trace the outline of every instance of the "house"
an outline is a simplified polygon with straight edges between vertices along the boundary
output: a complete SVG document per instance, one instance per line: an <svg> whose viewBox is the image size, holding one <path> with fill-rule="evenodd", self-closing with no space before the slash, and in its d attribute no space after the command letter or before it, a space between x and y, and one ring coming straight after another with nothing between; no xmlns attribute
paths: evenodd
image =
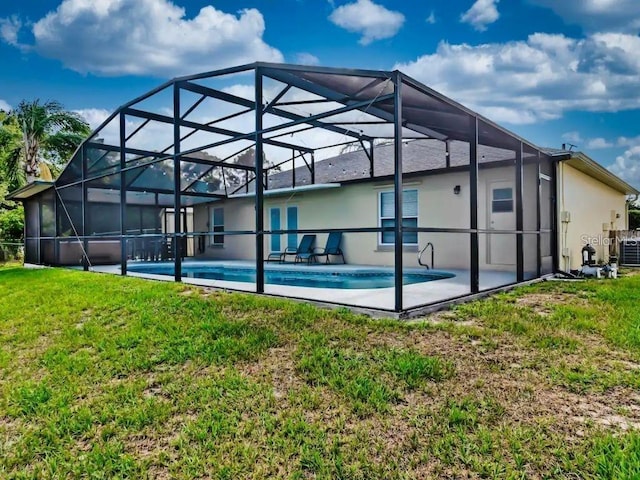
<svg viewBox="0 0 640 480"><path fill-rule="evenodd" d="M13 193L12 198L25 201L27 263L71 266L216 286L387 311L405 315L578 267L585 242L595 244L601 261L608 261L607 232L627 228L626 197L639 192L582 153L540 148L401 73L259 63L175 79L120 107L78 150L55 183L38 182ZM297 247L303 234L315 234L316 248L322 248L330 232L342 232L341 246L349 265L289 265L268 262L270 254ZM250 77L255 81L252 89L228 87ZM164 95L171 107L157 108Z"/></svg>

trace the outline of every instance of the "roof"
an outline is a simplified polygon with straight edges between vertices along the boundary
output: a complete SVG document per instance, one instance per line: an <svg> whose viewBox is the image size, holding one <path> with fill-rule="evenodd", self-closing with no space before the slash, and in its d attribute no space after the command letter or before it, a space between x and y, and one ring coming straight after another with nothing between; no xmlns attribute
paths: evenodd
<svg viewBox="0 0 640 480"><path fill-rule="evenodd" d="M377 178L394 175L394 149L392 144L377 145L374 151L375 164L374 177L369 174L370 163L366 153L361 150L344 153L315 163L315 183L337 183L370 179L374 182ZM640 195L638 190L583 153L553 148L543 148L540 150L558 161L564 161L578 170L627 195ZM445 143L437 140L427 139L404 142L403 151L403 173L408 173L442 169L446 167L446 150ZM514 151L479 145L478 152L480 156L478 164L514 160ZM449 145L450 167L469 165L469 152L468 144L464 142L451 141ZM293 172L289 170L269 176L268 189L279 189L292 187ZM309 168L303 165L295 169L296 187L312 184Z"/></svg>
<svg viewBox="0 0 640 480"><path fill-rule="evenodd" d="M369 158L364 150L360 149L335 156L315 163L315 183L337 183L350 181L371 179L369 170L370 166ZM447 152L445 143L434 139L406 141L403 146L403 173L409 173L442 169L446 167ZM374 179L394 175L394 147L392 143L376 145L374 152ZM467 142L451 141L449 145L450 167L462 167L469 164L469 146ZM478 150L480 157L480 163L507 161L514 159L514 151L479 145ZM268 189L277 189L291 187L293 178L292 169L268 176ZM302 160L298 160L297 165L303 164L295 168L296 186L311 185L311 173Z"/></svg>
<svg viewBox="0 0 640 480"><path fill-rule="evenodd" d="M627 195L640 195L640 191L591 158L583 152L545 147L540 150L559 161L564 161L571 166L591 177L596 179L616 190Z"/></svg>
<svg viewBox="0 0 640 480"><path fill-rule="evenodd" d="M42 192L54 186L54 181L47 181L37 180L9 193L6 197L8 201L9 200L24 200L32 196Z"/></svg>

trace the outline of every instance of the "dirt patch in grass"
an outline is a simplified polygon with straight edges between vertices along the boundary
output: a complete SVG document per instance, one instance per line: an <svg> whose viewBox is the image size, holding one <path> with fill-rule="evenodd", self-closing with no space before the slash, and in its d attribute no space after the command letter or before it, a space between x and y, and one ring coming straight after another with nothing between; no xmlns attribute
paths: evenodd
<svg viewBox="0 0 640 480"><path fill-rule="evenodd" d="M569 293L564 293L556 292L550 293L543 292L539 293L531 293L520 295L515 300L516 305L530 308L539 315L544 316L552 315L554 306L566 304L579 305L586 305L589 300L585 296Z"/></svg>
<svg viewBox="0 0 640 480"><path fill-rule="evenodd" d="M287 398L290 391L294 390L298 390L304 385L304 381L296 374L294 357L295 349L293 346L289 345L285 347L270 348L260 362L248 363L239 368L240 373L252 378L255 381L269 382L272 385L274 398L279 401Z"/></svg>
<svg viewBox="0 0 640 480"><path fill-rule="evenodd" d="M458 337L442 331L414 332L405 335L393 334L376 336L371 339L372 343L414 349L426 355L436 355L454 362L456 374L453 378L433 388L405 396L402 408L410 409L444 402L448 398L460 398L471 394L493 399L504 408L503 420L510 423L533 422L551 418L561 429L575 434L582 428L581 424L590 420L605 428L640 428L640 395L630 389L618 388L601 393L583 394L573 393L550 383L544 368L537 368L535 357L540 352L525 347L507 334L494 337L492 348L488 349L482 341ZM610 348L609 353L615 358L627 357L624 352L615 352ZM593 338L594 346L601 347L604 341ZM635 369L637 364L626 359L629 369ZM584 354L576 354L564 358L582 359ZM397 424L395 428L402 430L407 428Z"/></svg>
<svg viewBox="0 0 640 480"><path fill-rule="evenodd" d="M576 394L558 389L538 392L539 403L552 415L560 420L569 420L574 423L583 424L591 422L603 427L623 430L634 429L640 429L640 395L629 389L619 388L603 394ZM582 430L579 426L576 431L579 435Z"/></svg>

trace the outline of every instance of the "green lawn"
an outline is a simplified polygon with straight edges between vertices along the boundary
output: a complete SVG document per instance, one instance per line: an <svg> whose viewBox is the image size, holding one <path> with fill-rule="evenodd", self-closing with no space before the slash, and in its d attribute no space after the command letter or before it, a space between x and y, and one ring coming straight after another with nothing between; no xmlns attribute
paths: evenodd
<svg viewBox="0 0 640 480"><path fill-rule="evenodd" d="M204 290L181 285L54 269L32 270L11 266L0 269L0 478L275 478L589 478L640 479L640 274L613 281L574 283L548 282L502 294L415 322L377 321L341 310L329 311L294 302Z"/></svg>

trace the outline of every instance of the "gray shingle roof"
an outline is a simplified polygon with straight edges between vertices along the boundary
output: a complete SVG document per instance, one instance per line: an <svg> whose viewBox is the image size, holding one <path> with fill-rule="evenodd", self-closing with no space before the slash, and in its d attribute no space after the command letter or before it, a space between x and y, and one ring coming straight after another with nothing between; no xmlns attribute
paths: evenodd
<svg viewBox="0 0 640 480"><path fill-rule="evenodd" d="M369 160L365 152L361 150L344 153L315 163L315 184L334 183L370 178L369 171ZM407 141L403 146L403 172L407 173L439 169L446 167L446 148L444 142L430 139ZM394 169L394 144L385 144L376 146L374 150L374 178L393 175ZM469 164L469 146L466 142L450 141L450 166L461 166ZM514 151L490 147L479 145L480 163L514 159ZM274 189L291 187L293 174L291 170L287 170L268 176L268 189ZM295 169L296 186L311 185L311 174L302 159L297 159L296 165L303 164Z"/></svg>

